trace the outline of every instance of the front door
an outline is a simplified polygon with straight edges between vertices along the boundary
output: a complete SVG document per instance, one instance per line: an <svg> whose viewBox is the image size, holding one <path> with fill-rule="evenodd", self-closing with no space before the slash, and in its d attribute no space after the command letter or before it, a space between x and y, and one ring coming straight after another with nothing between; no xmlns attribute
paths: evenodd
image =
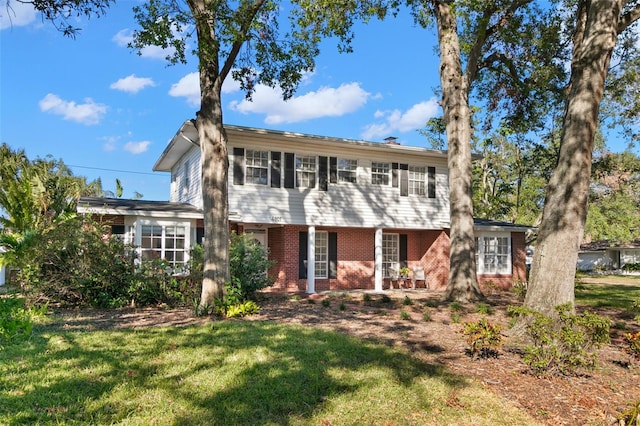
<svg viewBox="0 0 640 426"><path fill-rule="evenodd" d="M267 233L267 229L248 229L244 232L249 235L252 235L253 239L266 248L268 247Z"/></svg>

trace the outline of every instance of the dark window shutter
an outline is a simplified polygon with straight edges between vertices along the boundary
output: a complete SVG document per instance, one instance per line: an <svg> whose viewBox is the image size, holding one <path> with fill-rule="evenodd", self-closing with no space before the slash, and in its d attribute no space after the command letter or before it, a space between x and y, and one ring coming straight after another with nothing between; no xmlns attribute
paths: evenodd
<svg viewBox="0 0 640 426"><path fill-rule="evenodd" d="M124 235L125 233L125 226L123 225L111 225L111 234L114 235Z"/></svg>
<svg viewBox="0 0 640 426"><path fill-rule="evenodd" d="M299 235L299 279L307 279L307 267L308 233L306 232L300 232Z"/></svg>
<svg viewBox="0 0 640 426"><path fill-rule="evenodd" d="M204 237L204 228L199 227L197 228L196 229L196 244L202 244Z"/></svg>
<svg viewBox="0 0 640 426"><path fill-rule="evenodd" d="M328 232L328 253L329 267L328 265L329 273L329 278L333 279L337 278L337 232Z"/></svg>
<svg viewBox="0 0 640 426"><path fill-rule="evenodd" d="M427 168L428 172L427 189L428 198L436 198L436 174L435 167L429 167Z"/></svg>
<svg viewBox="0 0 640 426"><path fill-rule="evenodd" d="M294 178L295 172L295 155L292 153L285 153L285 167L284 188L294 188L294 184L295 182Z"/></svg>
<svg viewBox="0 0 640 426"><path fill-rule="evenodd" d="M398 187L398 172L399 164L397 163L392 163L392 187Z"/></svg>
<svg viewBox="0 0 640 426"><path fill-rule="evenodd" d="M399 255L400 267L407 267L408 265L408 255L407 242L408 238L407 234L400 234L399 237Z"/></svg>
<svg viewBox="0 0 640 426"><path fill-rule="evenodd" d="M403 196L408 196L408 165L406 164L400 164L400 195Z"/></svg>
<svg viewBox="0 0 640 426"><path fill-rule="evenodd" d="M233 153L234 157L233 168L234 177L233 181L234 185L244 185L244 148L233 148Z"/></svg>
<svg viewBox="0 0 640 426"><path fill-rule="evenodd" d="M281 184L281 152L271 152L271 187L280 188Z"/></svg>
<svg viewBox="0 0 640 426"><path fill-rule="evenodd" d="M318 179L319 183L319 189L323 191L328 191L328 175L327 162L328 158L324 156L318 156L319 162L318 173L319 175Z"/></svg>
<svg viewBox="0 0 640 426"><path fill-rule="evenodd" d="M337 158L335 157L330 157L329 160L329 177L330 183L337 183Z"/></svg>

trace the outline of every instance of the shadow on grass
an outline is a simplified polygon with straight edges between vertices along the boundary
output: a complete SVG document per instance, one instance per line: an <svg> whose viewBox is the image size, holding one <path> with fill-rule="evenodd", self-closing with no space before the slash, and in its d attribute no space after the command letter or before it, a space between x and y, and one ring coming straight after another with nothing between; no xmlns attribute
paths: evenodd
<svg viewBox="0 0 640 426"><path fill-rule="evenodd" d="M333 332L304 327L294 327L262 322L222 321L207 326L178 328L149 328L137 330L67 331L45 328L27 344L0 351L0 424L59 423L111 423L133 418L165 424L290 424L293 419L308 419L334 398L357 398L371 389L379 389L380 374L387 376L393 385L404 389L425 378L434 378L447 386L458 388L468 385L463 377L452 375L438 366L427 364L393 349L359 340ZM429 395L422 395L421 407L430 406Z"/></svg>

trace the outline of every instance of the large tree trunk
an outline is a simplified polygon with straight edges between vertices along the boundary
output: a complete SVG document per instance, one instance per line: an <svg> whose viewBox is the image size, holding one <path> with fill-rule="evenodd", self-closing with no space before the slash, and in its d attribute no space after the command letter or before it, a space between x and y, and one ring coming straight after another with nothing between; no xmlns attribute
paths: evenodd
<svg viewBox="0 0 640 426"><path fill-rule="evenodd" d="M203 277L200 307L204 309L211 305L215 298L223 298L224 288L229 279L229 257L228 186L228 166L227 137L223 125L221 87L230 66L226 63L221 72L218 55L217 44L214 23L216 18L213 14L214 10L208 8L203 0L189 0L189 6L194 15L198 36L199 74L201 97L201 107L197 115L196 122L201 150L201 167L204 225L203 258ZM230 57L229 64L233 64L233 57Z"/></svg>
<svg viewBox="0 0 640 426"><path fill-rule="evenodd" d="M549 183L530 278L529 288L524 302L526 306L548 315L554 315L554 307L568 302L574 304L574 283L579 247L581 243L586 217L594 139L605 80L612 52L616 42L618 24L623 0L582 0L579 4L570 82L562 131L558 163Z"/></svg>
<svg viewBox="0 0 640 426"><path fill-rule="evenodd" d="M440 76L443 98L442 103L447 134L451 222L450 231L450 269L445 299L465 302L479 300L484 297L480 290L477 279L474 245L475 241L473 223L471 152L471 116L468 104L468 82L462 70L459 42L455 17L448 2L435 1L435 7L440 53Z"/></svg>

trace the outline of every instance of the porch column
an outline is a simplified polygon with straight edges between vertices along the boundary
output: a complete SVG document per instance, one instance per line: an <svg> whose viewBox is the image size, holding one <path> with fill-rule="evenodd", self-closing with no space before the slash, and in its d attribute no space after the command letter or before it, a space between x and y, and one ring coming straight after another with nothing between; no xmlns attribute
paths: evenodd
<svg viewBox="0 0 640 426"><path fill-rule="evenodd" d="M374 285L375 291L379 292L383 292L383 284L382 261L382 250L383 232L382 228L376 228L375 232L374 245Z"/></svg>
<svg viewBox="0 0 640 426"><path fill-rule="evenodd" d="M315 241L316 231L315 226L309 226L308 230L307 253L307 293L311 294L315 293Z"/></svg>

